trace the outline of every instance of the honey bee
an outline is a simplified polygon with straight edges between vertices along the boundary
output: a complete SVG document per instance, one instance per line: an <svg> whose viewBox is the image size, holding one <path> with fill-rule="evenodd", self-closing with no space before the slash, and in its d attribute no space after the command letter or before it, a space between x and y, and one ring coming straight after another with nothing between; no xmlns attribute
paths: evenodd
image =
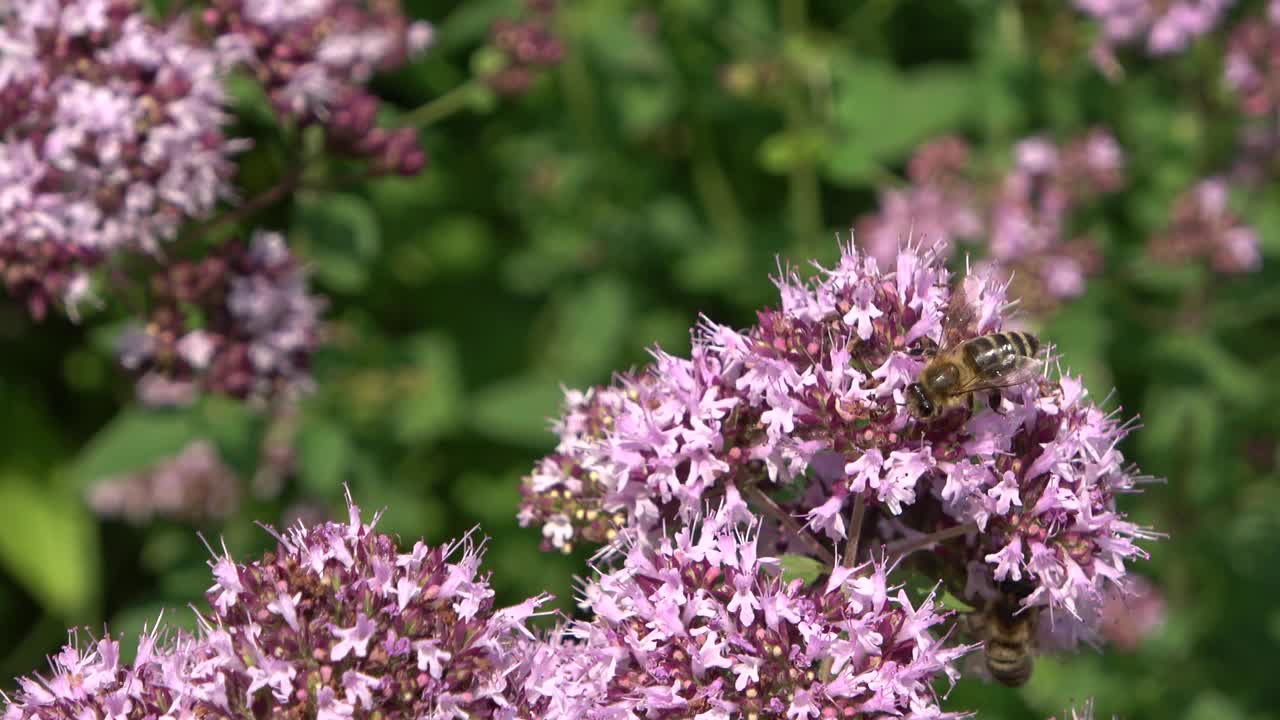
<svg viewBox="0 0 1280 720"><path fill-rule="evenodd" d="M963 616L963 623L969 635L983 643L985 666L994 679L1009 687L1019 687L1025 684L1031 676L1034 665L1033 654L1038 627L1039 609L1034 607L1022 609L1021 602L1026 594L1026 587L1004 585L997 597L984 603L982 609Z"/></svg>
<svg viewBox="0 0 1280 720"><path fill-rule="evenodd" d="M965 403L973 393L984 390L998 390L1027 382L1038 374L1042 363L1037 356L1040 346L1039 340L1034 334L1018 331L997 332L965 340L957 339L972 321L972 309L958 288L946 313L947 325L944 329L944 346L937 350L919 374L916 381L905 388L908 410L919 419L932 420Z"/></svg>

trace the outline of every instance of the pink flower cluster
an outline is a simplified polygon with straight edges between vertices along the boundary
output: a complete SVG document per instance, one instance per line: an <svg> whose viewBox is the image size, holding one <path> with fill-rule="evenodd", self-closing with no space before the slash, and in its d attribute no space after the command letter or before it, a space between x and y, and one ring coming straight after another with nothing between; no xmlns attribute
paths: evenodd
<svg viewBox="0 0 1280 720"><path fill-rule="evenodd" d="M1212 31L1232 4L1232 0L1075 0L1076 7L1100 22L1104 46L1142 44L1150 55L1166 55L1183 51L1197 38Z"/></svg>
<svg viewBox="0 0 1280 720"><path fill-rule="evenodd" d="M1172 265L1178 265L1197 259L1206 259L1215 271L1225 273L1237 273L1257 270L1262 263L1258 235L1254 229L1244 223L1232 210L1229 203L1229 186L1223 178L1211 178L1200 182L1175 201L1172 218L1167 228L1153 236L1148 242L1148 254L1157 261Z"/></svg>
<svg viewBox="0 0 1280 720"><path fill-rule="evenodd" d="M594 622L573 624L566 632L578 640L559 649L578 658L557 668L560 682L538 685L552 712L533 716L602 718L688 716L725 719L736 717L843 718L874 716L948 718L961 716L940 711L933 681L944 676L954 682L958 675L951 663L971 648L945 645L944 617L931 596L915 607L902 590L888 585L882 564L837 568L826 580L807 586L800 580L784 581L775 560L758 555L757 538L752 529L735 529L729 520L713 514L669 537L651 542L641 537L628 549L622 566L595 579L586 587L583 607L595 614ZM566 714L562 698L590 700Z"/></svg>
<svg viewBox="0 0 1280 720"><path fill-rule="evenodd" d="M303 124L323 125L334 149L371 159L374 169L413 176L425 166L426 158L413 128L384 129L374 126L380 102L363 87L375 72L396 68L426 49L433 40L434 29L426 22L410 22L401 11L397 0L369 3L353 0L215 0L202 16L207 29L217 36L217 47L228 61L244 64L264 86L279 114Z"/></svg>
<svg viewBox="0 0 1280 720"><path fill-rule="evenodd" d="M1252 18L1244 21L1234 29L1230 38L1224 60L1224 77L1228 85L1239 97L1242 109L1249 115L1263 116L1276 112L1280 107L1280 84L1276 79L1276 72L1280 67L1280 2L1273 2L1267 18Z"/></svg>
<svg viewBox="0 0 1280 720"><path fill-rule="evenodd" d="M1002 329L1008 287L983 271L963 278L955 296L936 253L901 250L890 273L869 257L847 248L839 264L807 282L792 272L778 279L782 305L758 312L758 324L741 332L705 320L697 331L689 360L655 350L653 365L586 393L568 392L566 413L557 426L561 444L524 481L520 523L541 526L547 547L563 548L581 540L597 542L628 533L651 534L689 522L709 502L723 503L724 513L744 523L763 515L762 535L777 548L831 562L856 527L864 551L883 543L893 550L926 545L934 535L951 538L941 556L964 582L964 594L973 599L991 595L997 582L1027 580L1035 587L1025 604L1049 608L1053 645L1069 646L1095 633L1105 590L1125 576L1125 562L1146 555L1133 541L1151 536L1115 509L1115 496L1133 490L1137 479L1116 447L1129 428L1089 402L1080 380L1065 374L1008 389L996 409L958 410L930 424L915 419L906 410L904 392L923 366L927 349Z"/></svg>
<svg viewBox="0 0 1280 720"><path fill-rule="evenodd" d="M142 471L101 479L90 488L87 495L88 504L100 515L124 518L136 524L142 524L157 516L196 523L227 517L240 505L240 480L232 470L226 466L215 447L207 441L201 440L192 443L176 455Z"/></svg>
<svg viewBox="0 0 1280 720"><path fill-rule="evenodd" d="M518 94L527 90L532 83L538 70L557 64L562 59L563 49L561 41L551 30L552 17L555 7L555 0L527 0L526 5L530 12L525 17L518 19L501 18L491 27L491 40L494 48L502 53L504 61L501 68L488 77L488 84L498 92L508 95Z"/></svg>
<svg viewBox="0 0 1280 720"><path fill-rule="evenodd" d="M154 631L143 636L133 665L120 663L119 643L106 637L83 651L74 641L53 659L49 676L20 679L17 696L5 699L4 720L79 720L89 717L136 718L312 718L334 720L356 717L459 718L509 718L522 690L516 674L524 654L520 644L533 641L523 625L545 598L534 598L518 606L495 611L486 578L478 574L480 551L468 542L432 549L419 542L407 553L399 553L391 537L374 532L352 504L349 524L327 523L309 529L300 525L275 534L279 547L259 560L241 565L225 554L212 563L215 583L208 592L210 608L196 637Z"/></svg>
<svg viewBox="0 0 1280 720"><path fill-rule="evenodd" d="M1114 138L1103 130L1095 130L1060 147L1039 136L1026 139L1015 147L1013 167L996 181L985 181L971 165L967 145L957 138L941 138L919 148L909 165L910 186L882 192L879 212L860 218L855 239L886 268L892 264L903 238L916 238L943 255L951 253L959 242L988 237L987 262L1015 281L1014 294L1031 310L1046 310L1061 300L1083 293L1086 277L1099 266L1098 254L1088 237L1072 236L1071 214L1091 199L1120 190L1124 183L1124 157Z"/></svg>
<svg viewBox="0 0 1280 720"><path fill-rule="evenodd" d="M222 68L217 54L195 43L182 22L162 27L147 20L134 0L35 0L0 4L0 156L0 266L8 290L26 302L33 315L41 318L51 305L65 305L72 316L92 292L85 272L109 253L121 250L154 250L189 219L204 217L227 192L231 153L239 146L223 138Z"/></svg>
<svg viewBox="0 0 1280 720"><path fill-rule="evenodd" d="M309 363L318 341L318 318L324 301L308 293L306 277L281 236L274 233L258 232L248 247L232 241L201 260L172 262L151 280L156 304L145 327L128 330L117 344L122 366L143 376L139 386L143 400L152 404L179 404L190 401L198 390L244 398L264 399L295 394L310 387ZM188 326L194 316L202 320L201 327Z"/></svg>

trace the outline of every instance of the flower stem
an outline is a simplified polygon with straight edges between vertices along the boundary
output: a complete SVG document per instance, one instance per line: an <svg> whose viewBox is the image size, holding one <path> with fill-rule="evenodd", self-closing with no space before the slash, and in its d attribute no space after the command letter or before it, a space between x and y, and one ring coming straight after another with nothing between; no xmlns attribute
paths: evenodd
<svg viewBox="0 0 1280 720"><path fill-rule="evenodd" d="M469 80L411 111L400 117L399 124L421 128L429 126L467 108L473 94L478 85L476 80Z"/></svg>
<svg viewBox="0 0 1280 720"><path fill-rule="evenodd" d="M743 491L745 496L756 503L764 513L779 522L797 539L809 549L823 563L834 566L835 560L833 553L825 547L811 534L801 526L795 518L788 513L756 485L750 484L745 487Z"/></svg>
<svg viewBox="0 0 1280 720"><path fill-rule="evenodd" d="M863 520L865 513L865 495L858 493L850 515L848 534L844 564L849 567L857 565L857 557Z"/></svg>
<svg viewBox="0 0 1280 720"><path fill-rule="evenodd" d="M887 544L884 549L887 556L901 557L921 548L977 531L977 526L975 522L970 522L914 538L909 538Z"/></svg>

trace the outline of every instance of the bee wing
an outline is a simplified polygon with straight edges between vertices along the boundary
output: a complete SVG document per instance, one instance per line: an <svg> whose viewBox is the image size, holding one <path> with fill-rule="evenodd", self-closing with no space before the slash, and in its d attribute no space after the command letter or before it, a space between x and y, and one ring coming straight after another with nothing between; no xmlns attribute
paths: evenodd
<svg viewBox="0 0 1280 720"><path fill-rule="evenodd" d="M975 314L964 290L962 281L952 290L942 323L943 327L941 350L949 349L958 345L973 334L972 326L975 320Z"/></svg>
<svg viewBox="0 0 1280 720"><path fill-rule="evenodd" d="M982 376L975 376L956 390L957 394L971 393L983 390L1006 388L1022 384L1034 379L1042 373L1043 361L1036 357L1018 356L1011 367L996 375Z"/></svg>

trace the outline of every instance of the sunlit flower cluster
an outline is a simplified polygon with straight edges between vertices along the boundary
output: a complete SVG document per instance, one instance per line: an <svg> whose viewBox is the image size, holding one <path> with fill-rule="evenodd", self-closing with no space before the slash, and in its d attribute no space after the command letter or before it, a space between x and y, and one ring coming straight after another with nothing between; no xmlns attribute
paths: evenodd
<svg viewBox="0 0 1280 720"><path fill-rule="evenodd" d="M19 679L20 692L5 701L4 720L83 720L87 718L315 718L326 720L361 717L450 718L512 718L512 705L520 696L521 644L534 638L522 625L546 598L538 597L514 607L496 610L487 578L479 573L480 549L467 541L436 549L417 542L409 553L400 553L393 540L362 521L358 507L349 504L350 523L325 523L309 528L299 525L275 534L279 547L256 561L239 564L227 553L211 562L215 582L206 595L211 609L201 617L197 636L153 630L142 637L134 664L121 663L119 643L106 637L83 649L76 637L52 661L49 675Z"/></svg>
<svg viewBox="0 0 1280 720"><path fill-rule="evenodd" d="M583 605L595 614L595 622L578 624L569 631L580 640L569 652L593 659L597 665L583 676L594 687L594 702L584 717L654 717L675 714L708 718L909 716L938 718L957 717L939 710L933 682L940 677L957 678L950 664L970 648L944 645L943 614L930 597L915 607L902 590L887 585L884 566L838 567L826 581L806 586L802 580L784 581L774 559L759 556L754 533L721 526L722 519L711 515L701 527L691 526L651 544L641 539L628 550L623 566L597 578L586 587Z"/></svg>
<svg viewBox="0 0 1280 720"><path fill-rule="evenodd" d="M764 535L782 549L830 562L848 539L858 507L866 507L866 523L857 520L862 548L885 543L904 552L941 532L952 541L947 557L973 598L991 594L995 581L1028 579L1036 589L1025 602L1049 608L1054 641L1067 646L1094 632L1105 588L1125 575L1125 562L1145 554L1132 541L1148 535L1114 509L1115 495L1132 490L1137 479L1116 447L1128 428L1089 402L1080 380L1066 374L1007 389L995 409L960 409L928 424L910 416L903 391L922 368L928 348L1000 330L1007 304L1005 284L982 272L964 277L954 298L938 256L909 249L899 252L892 272L883 272L876 261L849 248L838 265L807 281L790 271L778 280L782 304L758 313L758 324L742 332L704 320L688 360L655 351L652 365L607 387L569 395L568 412L558 426L562 443L525 481L521 523L540 526L549 546L605 539L621 527L649 534L687 522L711 499L724 504L726 514L741 521L762 514Z"/></svg>
<svg viewBox="0 0 1280 720"><path fill-rule="evenodd" d="M92 294L86 271L111 253L126 250L154 250L189 219L204 217L227 192L231 155L239 146L224 139L222 70L218 55L195 43L183 22L160 26L151 23L134 0L39 0L0 3L0 189L0 265L7 289L25 302L34 316L42 317L51 306L62 305L73 315Z"/></svg>
<svg viewBox="0 0 1280 720"><path fill-rule="evenodd" d="M385 129L375 126L380 101L363 87L375 72L395 69L426 49L433 40L434 28L427 22L409 22L396 0L369 3L353 0L214 0L202 15L206 28L216 37L216 45L227 62L243 64L264 86L278 114L300 123L323 125L333 148L371 160L373 168L413 176L425 166L426 158L413 128Z"/></svg>

